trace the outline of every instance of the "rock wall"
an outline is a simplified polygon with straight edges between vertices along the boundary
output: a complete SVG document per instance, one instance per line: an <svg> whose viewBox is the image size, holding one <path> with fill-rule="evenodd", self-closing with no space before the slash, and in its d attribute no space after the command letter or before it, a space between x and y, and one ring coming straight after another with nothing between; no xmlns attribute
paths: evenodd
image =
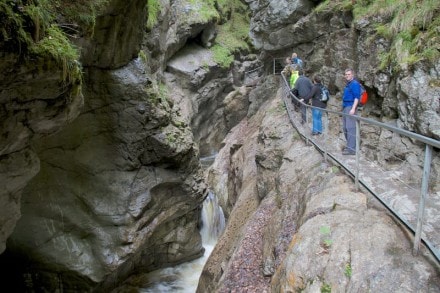
<svg viewBox="0 0 440 293"><path fill-rule="evenodd" d="M5 193L13 203L4 206L12 211L4 214L6 222L4 240L14 231L8 240L7 251L2 257L2 279L17 282L10 285L28 290L39 287L53 292L61 285L66 290L82 291L106 291L119 285L134 271L147 271L194 259L204 253L199 232L200 210L206 190L198 160L198 147L194 142L192 132L171 99L158 90L157 73L152 73L151 64L137 57L145 35L146 1L115 1L110 2L97 18L93 36L77 39L76 44L82 48L84 107L81 95L69 101L65 96L69 93L57 92L59 71L43 73L40 77L34 73L34 81L30 77L19 84L16 75L10 77L12 83L15 79L14 87L24 89L14 102L3 98L10 113L17 112L17 106L30 114L6 119L4 124L11 137L4 149L17 157L20 150L26 159L6 159L15 170L10 167L1 173L22 180ZM37 110L47 105L40 100L53 98L47 114ZM23 189L23 198L20 206L20 194Z"/></svg>
<svg viewBox="0 0 440 293"><path fill-rule="evenodd" d="M380 69L380 55L390 50L391 41L379 36L370 20L365 18L355 21L350 11L336 11L322 10L318 12L312 10L316 5L315 1L292 1L287 7L285 1L269 1L248 1L253 13L251 20L251 36L256 47L261 49L263 53L261 57L269 61L274 57L288 57L295 51L304 61L307 75L319 74L333 96L340 99L345 83L343 73L346 68L352 68L356 71L357 77L366 87L370 98L364 112L366 116L387 121L394 121L400 127L439 140L440 106L439 101L440 91L438 81L440 77L438 59L435 63L421 62L393 74L393 68Z"/></svg>
<svg viewBox="0 0 440 293"><path fill-rule="evenodd" d="M224 140L225 145L208 171L208 182L227 212L228 224L207 262L201 276L197 292L229 292L233 290L255 292L318 292L330 289L337 292L356 291L395 292L400 291L439 291L438 267L432 265L429 257L414 257L411 253L411 240L389 215L363 193L354 191L352 180L336 167L327 164L311 143L307 145L291 126L285 111L282 98L278 96L266 102L253 117L244 120L232 130Z"/></svg>
<svg viewBox="0 0 440 293"><path fill-rule="evenodd" d="M371 99L363 114L434 138L439 139L439 63L420 63L395 75L389 70L378 70L379 54L389 49L389 41L375 36L369 20L354 21L350 12L324 11L318 14L313 10L319 1L245 1L252 13L250 37L260 56L237 51L231 68L223 68L216 63L209 48L216 35L216 16L205 18L197 1L161 1L156 23L146 28L148 11L143 0L124 1L111 0L96 18L94 35L73 40L82 50L81 62L84 72L83 95L75 90L75 84L62 84L62 69L22 63L17 54L1 50L0 127L0 182L5 188L0 191L0 252L8 248L1 261L6 281L17 268L23 290L40 286L52 292L61 285L65 290L106 291L117 286L134 271L151 270L195 258L203 252L198 231L199 209L206 191L198 161L199 155L212 155L226 144L209 176L209 183L219 196L230 222L203 275L199 290L226 290L235 286L273 290L314 289L338 278L316 263L311 276L290 257L281 265L281 260L286 253L296 256L310 245L329 264L328 269L336 271L352 257L345 243L335 243L343 252L340 259L315 245L320 239L305 228L299 229L298 221L315 228L327 221L338 225L337 217L362 219L398 240L404 236L390 224L387 216L366 206L364 196L348 190L345 177L320 163L317 156L293 136L279 104L265 103L274 93L278 83L275 77L261 78L270 72L273 57L287 57L295 50L306 63L307 74L319 73L333 96L330 108L339 109L341 92L344 86L343 69L353 67L369 92ZM397 247L372 241L372 245L384 253L383 276L390 277L387 270L401 272L393 263L393 251L407 251L406 241ZM323 189L331 189L341 184L337 192L324 195L341 202L341 208L322 211L310 200ZM422 159L419 148L405 141L406 150L389 148L379 155L409 156L417 169ZM380 133L373 133L364 140L365 145L389 139ZM413 263L424 268L426 264L404 254L405 263ZM315 179L300 172L295 166L320 175ZM413 276L424 280L435 275L427 265L426 275ZM438 156L436 152L433 178L439 178ZM439 288L433 276L433 283L425 282L422 289ZM366 258L353 259L353 265L364 267ZM360 280L352 285L355 290L367 286ZM296 230L298 237L289 247L290 237ZM312 239L310 243L294 242L300 238ZM342 228L332 232L345 235L348 231ZM224 142L223 139L237 123L239 124ZM262 276L256 265L264 263ZM263 103L268 115L259 110ZM363 274L371 276L372 270L366 269ZM299 194L299 198L290 198L289 194ZM350 239L349 244L358 245L355 239ZM278 281L270 285L269 276ZM345 196L353 197L352 201L345 202ZM247 257L257 261L244 263ZM344 278L341 287L349 286ZM389 289L398 289L396 282ZM257 227L275 227L262 230Z"/></svg>
<svg viewBox="0 0 440 293"><path fill-rule="evenodd" d="M83 97L74 84L63 81L63 66L56 66L48 67L47 64L56 63L51 58L36 60L27 64L23 64L18 53L2 52L0 54L2 60L0 64L0 77L2 81L0 87L0 183L2 187L0 191L0 253L5 250L6 241L15 228L16 222L20 217L20 203L22 191L32 177L39 173L40 165L39 159L30 143L32 138L42 138L58 131L78 116L83 104Z"/></svg>

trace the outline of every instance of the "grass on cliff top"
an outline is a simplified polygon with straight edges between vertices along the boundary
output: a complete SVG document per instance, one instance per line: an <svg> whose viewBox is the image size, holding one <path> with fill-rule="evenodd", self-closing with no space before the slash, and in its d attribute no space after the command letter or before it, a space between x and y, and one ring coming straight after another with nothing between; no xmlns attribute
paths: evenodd
<svg viewBox="0 0 440 293"><path fill-rule="evenodd" d="M5 51L16 52L25 60L32 60L36 58L41 61L46 63L47 66L52 66L54 61L57 66L62 69L62 80L77 85L81 83L82 77L81 69L78 60L80 56L78 49L69 41L69 33L78 31L80 27L93 31L97 11L105 6L109 0L98 0L94 1L78 0L65 1L57 0L5 0L0 3L0 36L3 40L2 45Z"/></svg>
<svg viewBox="0 0 440 293"><path fill-rule="evenodd" d="M440 1L436 0L422 0L418 1L410 0L378 0L374 1L366 0L358 0L354 2L351 0L333 0L331 1L326 1L316 9L316 11L334 9L353 11L355 21L366 17L375 29L377 36L387 38L391 43L391 47L389 51L383 53L380 57L380 69L391 69L394 71L399 71L418 62L427 60L433 63L440 58Z"/></svg>

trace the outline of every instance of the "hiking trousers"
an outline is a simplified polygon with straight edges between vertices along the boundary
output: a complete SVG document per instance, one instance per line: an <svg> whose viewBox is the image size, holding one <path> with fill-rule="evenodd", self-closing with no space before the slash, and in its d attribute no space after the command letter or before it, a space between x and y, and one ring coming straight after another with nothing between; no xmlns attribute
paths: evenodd
<svg viewBox="0 0 440 293"><path fill-rule="evenodd" d="M344 135L346 139L347 144L346 147L349 151L355 152L356 150L356 120L348 116L343 116L343 129ZM351 110L352 106L348 106L343 108L343 113L348 114L349 114L350 110ZM357 115L357 109L355 113L354 115Z"/></svg>
<svg viewBox="0 0 440 293"><path fill-rule="evenodd" d="M313 123L312 132L315 133L322 133L322 111L318 109L314 108L312 110L312 117Z"/></svg>

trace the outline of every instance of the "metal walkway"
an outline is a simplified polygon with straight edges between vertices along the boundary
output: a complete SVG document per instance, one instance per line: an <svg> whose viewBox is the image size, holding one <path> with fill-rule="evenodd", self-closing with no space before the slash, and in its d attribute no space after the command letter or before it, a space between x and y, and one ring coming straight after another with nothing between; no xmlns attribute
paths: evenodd
<svg viewBox="0 0 440 293"><path fill-rule="evenodd" d="M417 255L420 248L420 243L424 244L436 260L440 264L440 190L436 190L435 179L430 171L432 156L439 156L432 148L440 149L440 141L432 139L379 122L353 115L357 121L357 146L358 150L355 156L343 156L341 150L345 143L345 139L338 129L342 130L340 122L343 113L329 110L323 110L323 134L318 136L311 136L311 112L312 106L303 104L307 109L307 123L300 124L301 113L295 110L291 100L296 98L291 92L285 77L281 74L281 93L288 115L293 126L307 143L311 143L323 154L325 159L329 159L341 167L354 178L356 189L362 188L370 193L399 221L414 235L414 248L413 253ZM408 154L403 158L391 156L398 147L406 140L425 144L425 153L421 150L418 156L424 156L424 166L413 166L417 160L413 154ZM375 144L362 145L360 132L365 132L372 137L377 137ZM390 158L378 158L379 150L383 153L386 149L390 149ZM412 169L411 178L406 174L402 166ZM430 190L429 182L432 186Z"/></svg>

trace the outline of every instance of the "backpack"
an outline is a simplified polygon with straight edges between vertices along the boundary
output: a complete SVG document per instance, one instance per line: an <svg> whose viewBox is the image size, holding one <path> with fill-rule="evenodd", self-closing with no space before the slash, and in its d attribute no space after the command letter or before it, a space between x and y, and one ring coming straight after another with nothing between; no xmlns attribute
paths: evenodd
<svg viewBox="0 0 440 293"><path fill-rule="evenodd" d="M327 87L326 87L323 85L321 85L321 96L320 101L326 103L327 103L330 97L329 91L328 91Z"/></svg>
<svg viewBox="0 0 440 293"><path fill-rule="evenodd" d="M368 99L368 95L366 90L362 84L356 79L354 81L358 83L360 85L361 91L359 99L359 104L357 105L361 107L363 106L367 103Z"/></svg>
<svg viewBox="0 0 440 293"><path fill-rule="evenodd" d="M302 59L301 59L297 57L298 58L292 58L291 60L291 64L296 65L301 69L303 68L303 63Z"/></svg>
<svg viewBox="0 0 440 293"><path fill-rule="evenodd" d="M361 87L361 92L360 96L359 103L360 106L364 106L367 102L368 100L368 96L367 92L362 84L359 81L359 83Z"/></svg>

